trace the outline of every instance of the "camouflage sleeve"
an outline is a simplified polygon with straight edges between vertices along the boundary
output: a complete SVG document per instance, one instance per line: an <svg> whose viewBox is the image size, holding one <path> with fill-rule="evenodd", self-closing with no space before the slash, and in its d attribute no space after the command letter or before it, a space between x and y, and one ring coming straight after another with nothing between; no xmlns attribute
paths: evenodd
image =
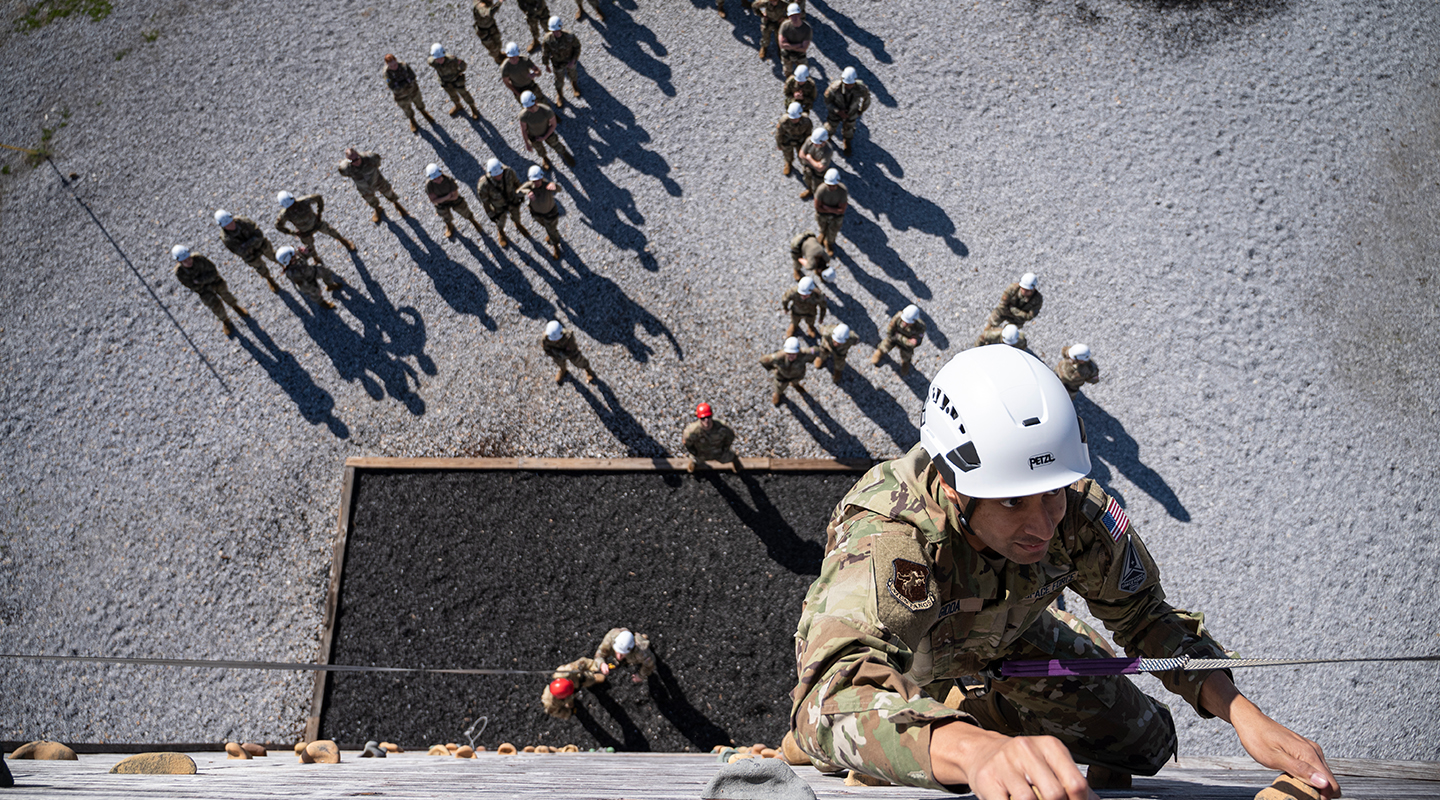
<svg viewBox="0 0 1440 800"><path fill-rule="evenodd" d="M735 439L735 434L727 425L720 430L719 448L722 452L731 448Z"/></svg>
<svg viewBox="0 0 1440 800"><path fill-rule="evenodd" d="M1069 587L1086 599L1091 612L1114 634L1115 641L1133 657L1169 657L1188 655L1206 658L1226 658L1225 649L1206 631L1203 614L1176 608L1166 603L1158 568L1123 511L1094 481L1083 481L1072 488L1072 500L1063 529L1067 548L1072 554L1078 577ZM1214 717L1199 704L1199 693L1209 671L1157 672L1163 685L1191 705L1202 718Z"/></svg>
<svg viewBox="0 0 1440 800"><path fill-rule="evenodd" d="M929 755L931 724L941 720L973 721L969 716L927 696L906 674L938 617L934 571L926 572L922 588L928 602L904 601L892 591L888 568L899 558L918 566L930 563L912 528L867 511L859 511L832 523L828 536L833 544L806 599L796 636L798 684L792 693L791 725L797 744L814 759L886 779L892 783L944 789L932 776ZM914 589L904 591L913 599Z"/></svg>
<svg viewBox="0 0 1440 800"><path fill-rule="evenodd" d="M817 324L824 320L828 310L828 303L826 299L823 295L819 295L817 302L817 319L816 317Z"/></svg>
<svg viewBox="0 0 1440 800"><path fill-rule="evenodd" d="M760 358L760 365L768 370L773 370L776 359L776 354L766 354Z"/></svg>
<svg viewBox="0 0 1440 800"><path fill-rule="evenodd" d="M699 458L696 450L696 446L695 442L699 428L692 424L686 426L682 432L682 448L693 457Z"/></svg>
<svg viewBox="0 0 1440 800"><path fill-rule="evenodd" d="M642 647L637 646L635 650L632 654L633 660L638 662L639 666L637 674L642 678L647 678L656 670L656 663L654 655L648 646Z"/></svg>
<svg viewBox="0 0 1440 800"><path fill-rule="evenodd" d="M610 662L614 660L614 643L619 634L620 629L617 628L609 630L598 647L594 656L594 660L598 662Z"/></svg>

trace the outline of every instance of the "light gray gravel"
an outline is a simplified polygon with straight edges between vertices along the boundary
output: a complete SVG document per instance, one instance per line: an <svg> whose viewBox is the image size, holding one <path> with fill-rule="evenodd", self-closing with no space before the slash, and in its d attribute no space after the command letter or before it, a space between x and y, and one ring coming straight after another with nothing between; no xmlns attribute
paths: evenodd
<svg viewBox="0 0 1440 800"><path fill-rule="evenodd" d="M812 379L813 401L772 410L758 356L779 346L788 237L813 225L793 179L782 179L769 131L783 109L775 70L754 57L757 21L732 1L728 22L704 2L618 0L605 23L582 22L584 94L560 130L582 163L561 173L568 257L556 267L535 242L504 251L469 231L446 243L420 192L422 166L438 157L471 189L491 151L520 167L513 104L456 2L184 3L123 3L103 22L71 17L31 34L0 33L0 142L31 147L52 127L55 167L26 168L7 150L0 211L0 364L0 619L6 651L308 661L316 652L343 459L348 456L619 456L674 451L689 408L704 399L738 430L742 455L887 457L909 448L925 379L865 365L844 390ZM853 160L840 159L852 197L833 309L868 342L912 298L933 331L918 365L925 376L971 341L1002 288L1025 270L1039 271L1048 302L1026 333L1048 362L1076 338L1092 344L1104 378L1079 405L1093 428L1097 475L1122 497L1162 567L1172 601L1203 611L1218 638L1243 654L1289 656L1435 653L1437 365L1440 7L1422 0L1038 0L902 5L874 0L811 0L822 77L855 62L877 97ZM309 676L10 663L0 702L0 739L98 741L286 740L300 733L311 696ZM1254 670L1236 677L1262 707L1340 756L1440 760L1440 683L1435 665ZM278 299L221 247L209 214L219 205L269 225L280 188L327 195L327 219L361 245L353 261L322 236L320 249L349 285L339 317L312 319L294 292ZM468 60L483 124L440 116L442 131L411 136L379 79L380 56L391 49L417 68L431 109L447 107L422 55L438 39ZM215 258L256 321L233 341L171 274L166 250L179 241ZM417 225L378 226L334 164L347 144L379 150ZM555 315L574 328L605 384L555 387L536 338ZM1229 727L1178 710L1182 754L1240 754ZM517 36L520 13L507 2L502 29Z"/></svg>

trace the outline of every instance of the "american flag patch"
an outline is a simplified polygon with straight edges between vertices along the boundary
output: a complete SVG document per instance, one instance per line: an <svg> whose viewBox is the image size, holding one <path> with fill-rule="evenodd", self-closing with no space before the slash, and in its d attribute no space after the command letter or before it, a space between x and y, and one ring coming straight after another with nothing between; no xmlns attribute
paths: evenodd
<svg viewBox="0 0 1440 800"><path fill-rule="evenodd" d="M1129 521L1123 509L1114 498L1110 498L1104 513L1099 521L1111 535L1113 540L1117 541L1127 532L1129 525Z"/></svg>

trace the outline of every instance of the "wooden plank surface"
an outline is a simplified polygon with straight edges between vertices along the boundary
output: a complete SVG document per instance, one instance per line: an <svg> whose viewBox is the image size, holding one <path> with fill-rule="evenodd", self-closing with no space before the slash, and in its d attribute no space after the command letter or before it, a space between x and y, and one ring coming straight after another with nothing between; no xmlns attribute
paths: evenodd
<svg viewBox="0 0 1440 800"><path fill-rule="evenodd" d="M323 619L322 635L316 663L329 665L332 652L334 627L338 610L338 605L354 497L355 468L347 465L344 469L338 515L336 535L332 551L332 566ZM306 723L305 737L308 742L318 738L325 694L329 672L317 670L314 674L314 687L311 710Z"/></svg>
<svg viewBox="0 0 1440 800"><path fill-rule="evenodd" d="M713 756L668 754L565 754L499 756L490 753L466 760L409 753L382 759L361 759L347 750L338 765L301 765L292 754L281 752L250 761L231 761L213 752L191 753L200 773L192 776L143 776L107 774L122 755L81 756L80 762L9 761L17 785L5 797L51 798L61 796L73 800L116 800L120 798L263 800L379 796L389 799L438 800L456 797L478 800L545 798L656 800L695 800L719 767ZM1100 793L1107 800L1250 800L1276 776L1268 771L1169 766L1154 778L1135 777L1133 789ZM823 776L809 767L795 770L821 800L862 797L880 800L938 800L951 794L907 787L845 787L840 779ZM1345 797L1354 800L1429 800L1437 796L1435 783L1399 779L1353 778L1342 781Z"/></svg>
<svg viewBox="0 0 1440 800"><path fill-rule="evenodd" d="M429 470L541 470L572 471L673 471L688 469L689 457L671 458L417 458L352 457L345 461L346 469ZM864 472L876 462L866 459L783 459L763 457L741 458L743 468L752 471L777 471L794 472L817 471L831 472L842 471ZM712 468L729 469L717 462L706 462Z"/></svg>
<svg viewBox="0 0 1440 800"><path fill-rule="evenodd" d="M1392 778L1417 781L1440 782L1440 762L1361 759L1327 758L1327 762L1337 777L1359 777ZM1254 768L1254 762L1246 757L1192 757L1179 759L1181 766L1208 769L1248 770ZM1435 796L1440 797L1440 787L1434 787Z"/></svg>

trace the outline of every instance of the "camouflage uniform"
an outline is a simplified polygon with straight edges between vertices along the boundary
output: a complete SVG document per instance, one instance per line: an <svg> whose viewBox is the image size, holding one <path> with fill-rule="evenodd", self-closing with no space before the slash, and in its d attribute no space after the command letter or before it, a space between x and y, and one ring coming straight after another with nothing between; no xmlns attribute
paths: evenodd
<svg viewBox="0 0 1440 800"><path fill-rule="evenodd" d="M458 191L458 184L453 178L442 173L439 179L425 182L427 197L447 226L447 236L453 234L453 214L458 213L461 217L470 221L477 231L482 230L463 196ZM452 192L456 194L455 199L441 202L439 198L448 197Z"/></svg>
<svg viewBox="0 0 1440 800"><path fill-rule="evenodd" d="M476 192L489 219L496 225L498 237L504 244L504 218L508 214L521 234L528 237L530 234L521 222L520 211L524 201L519 192L520 182L514 171L505 166L500 176L494 177L487 175L480 180Z"/></svg>
<svg viewBox="0 0 1440 800"><path fill-rule="evenodd" d="M787 109L792 102L799 102L805 114L810 114L817 97L817 88L813 78L802 81L797 80L792 73L786 78L783 91L784 95L784 105Z"/></svg>
<svg viewBox="0 0 1440 800"><path fill-rule="evenodd" d="M808 295L802 295L797 286L791 286L782 297L781 309L789 312L791 321L786 333L786 337L795 336L803 322L812 337L819 336L816 327L817 323L822 322L828 310L828 305L825 297L818 287Z"/></svg>
<svg viewBox="0 0 1440 800"><path fill-rule="evenodd" d="M1043 561L1026 566L974 550L960 530L960 510L943 495L940 478L923 447L916 446L904 457L877 465L839 503L830 522L821 573L806 595L796 635L798 684L792 693L791 723L798 746L813 758L899 783L943 790L932 774L928 749L932 722L958 720L1007 735L1051 735L1065 743L1078 762L1153 776L1175 750L1176 736L1169 710L1120 676L996 680L982 697L967 697L953 710L932 697L945 695L952 681L977 674L1000 660L1107 657L1105 649L1059 620L1048 608L1065 586L1090 601L1090 610L1113 630L1118 643L1133 655L1224 657L1224 651L1203 629L1203 617L1166 604L1157 569L1135 531L1104 515L1112 500L1091 480L1082 479L1064 490L1068 507ZM1198 700L1207 672L1159 672L1163 684L1208 717Z"/></svg>
<svg viewBox="0 0 1440 800"><path fill-rule="evenodd" d="M999 327L989 327L987 326L977 338L975 345L980 346L1004 343L1002 338L1003 330L1003 326ZM1027 338L1023 330L1017 332L1018 336L1017 343L1011 346L1024 350L1028 348L1028 343Z"/></svg>
<svg viewBox="0 0 1440 800"><path fill-rule="evenodd" d="M462 112L462 100L471 107L472 117L478 120L480 116L472 95L467 91L465 74L468 64L462 59L448 52L442 62L433 57L426 59L435 71L443 89L451 99L454 106L450 112L450 116L455 116Z"/></svg>
<svg viewBox="0 0 1440 800"><path fill-rule="evenodd" d="M751 4L751 8L761 16L761 22L762 26L759 51L760 58L764 58L770 43L776 40L781 24L787 20L786 12L788 5L788 0L755 0Z"/></svg>
<svg viewBox="0 0 1440 800"><path fill-rule="evenodd" d="M599 0L590 0L591 4L594 9L596 18L601 21L604 21L605 17L603 12L599 4ZM584 14L583 0L576 0L577 9L574 20L578 21L582 19Z"/></svg>
<svg viewBox="0 0 1440 800"><path fill-rule="evenodd" d="M1034 290L1027 301L1020 296L1021 286L1017 283L1013 283L1004 290L998 304L992 311L985 326L989 328L1001 328L1008 323L1021 327L1037 315L1043 304L1043 297L1039 290Z"/></svg>
<svg viewBox="0 0 1440 800"><path fill-rule="evenodd" d="M238 314L243 317L248 315L231 293L226 282L219 273L214 263L203 256L192 255L189 268L177 261L174 270L175 276L180 283L197 294L201 302L221 321L227 335L231 333L231 325L225 308L226 304L235 309Z"/></svg>
<svg viewBox="0 0 1440 800"><path fill-rule="evenodd" d="M848 205L848 190L842 182L832 186L824 183L822 179L815 189L814 202L816 209L816 222L819 229L819 236L824 242L827 252L832 251L842 228L844 216L844 210L837 214L820 211L820 205L844 208Z"/></svg>
<svg viewBox="0 0 1440 800"><path fill-rule="evenodd" d="M272 291L278 291L278 287L265 262L266 257L278 264L274 248L254 221L244 217L235 216L231 219L235 225L235 231L229 231L221 227L222 242L228 250L238 257L265 279Z"/></svg>
<svg viewBox="0 0 1440 800"><path fill-rule="evenodd" d="M729 462L738 466L739 462L738 458L731 448L735 437L732 429L711 417L711 427L707 432L702 424L702 420L696 419L689 423L682 431L682 443L685 450L696 460L703 461Z"/></svg>
<svg viewBox="0 0 1440 800"><path fill-rule="evenodd" d="M433 124L433 119L426 110L413 68L404 62L399 62L399 67L394 70L386 68L384 72L387 87L391 90L394 100L406 115L411 125L412 131L419 128L414 114L416 108Z"/></svg>
<svg viewBox="0 0 1440 800"><path fill-rule="evenodd" d="M568 75L572 89L573 96L578 99L581 95L578 88L578 61L581 51L581 42L577 35L563 30L549 32L543 42L543 54L542 61L554 74L557 105L563 105L563 90L564 78Z"/></svg>
<svg viewBox="0 0 1440 800"><path fill-rule="evenodd" d="M818 341L818 348L820 352L815 358L813 366L818 369L822 367L826 355L831 356L831 376L833 381L838 384L842 379L849 349L858 341L853 331L843 344L836 342L833 337L835 325L824 330Z"/></svg>
<svg viewBox="0 0 1440 800"><path fill-rule="evenodd" d="M817 282L823 283L824 279L821 274L827 267L829 258L823 246L813 232L807 231L793 238L790 244L790 251L793 277L797 282L803 278L801 258L806 259L806 267L812 271Z"/></svg>
<svg viewBox="0 0 1440 800"><path fill-rule="evenodd" d="M497 65L503 63L504 59L502 38L495 15L500 3L489 0L472 0L472 12L474 28L477 36Z"/></svg>
<svg viewBox="0 0 1440 800"><path fill-rule="evenodd" d="M763 356L760 360L761 366L770 371L774 393L772 400L777 406L787 387L793 384L800 393L806 392L800 383L805 377L808 364L820 353L819 348L802 346L793 361L787 360L788 354L782 350Z"/></svg>
<svg viewBox="0 0 1440 800"><path fill-rule="evenodd" d="M570 680L575 686L576 692L604 682L606 677L600 670L599 663L589 658L581 658L561 666L551 675L551 681L563 678ZM573 716L576 694L565 698L557 698L551 695L548 684L542 693L541 701L546 713L558 719L567 720Z"/></svg>
<svg viewBox="0 0 1440 800"><path fill-rule="evenodd" d="M775 141L784 158L784 174L789 175L791 171L796 150L802 147L807 141L813 129L813 122L809 116L804 114L794 120L788 117L788 110L786 115L781 117L775 128Z"/></svg>
<svg viewBox="0 0 1440 800"><path fill-rule="evenodd" d="M603 638L594 656L595 661L613 664L611 668L626 665L638 669L637 674L642 678L646 678L653 673L656 667L655 657L651 650L648 636L633 632L635 643L634 647L622 660L613 649L616 641L625 628L612 628Z"/></svg>
<svg viewBox="0 0 1440 800"><path fill-rule="evenodd" d="M323 281L327 290L334 291L341 288L341 284L333 272L317 259L313 259L313 251L306 247L296 248L289 264L284 269L285 276L303 293L322 306L330 307L330 303L325 298L321 292L319 284Z"/></svg>
<svg viewBox="0 0 1440 800"><path fill-rule="evenodd" d="M1079 361L1069 356L1070 347L1066 346L1062 351L1062 360L1055 366L1054 371L1069 392L1072 398L1087 383L1093 384L1098 382L1099 368L1092 360Z"/></svg>
<svg viewBox="0 0 1440 800"><path fill-rule="evenodd" d="M872 363L878 364L882 357L893 349L900 348L902 372L908 372L912 362L914 350L923 339L926 329L925 322L917 317L915 323L906 324L900 313L896 313L890 320L887 326L886 333L872 358ZM917 340L915 345L908 344L907 339Z"/></svg>
<svg viewBox="0 0 1440 800"><path fill-rule="evenodd" d="M524 91L531 91L536 97L537 103L549 103L536 80L536 75L541 71L530 58L524 56L520 56L515 59L507 59L501 66L502 82L508 80L507 87L511 90L518 104Z"/></svg>
<svg viewBox="0 0 1440 800"><path fill-rule="evenodd" d="M361 152L359 166L347 159L340 162L338 169L340 175L351 179L366 203L378 212L382 209L377 194L382 195L400 208L398 196L380 170L381 156L373 152Z"/></svg>
<svg viewBox="0 0 1440 800"><path fill-rule="evenodd" d="M278 231L297 237L303 246L310 250L318 262L321 260L316 250L314 238L317 232L324 233L338 241L349 250L353 250L355 246L328 223L323 221L324 199L320 194L312 194L295 198L293 203L287 208L282 209L275 222L275 227ZM286 229L287 222L293 229Z"/></svg>
<svg viewBox="0 0 1440 800"><path fill-rule="evenodd" d="M871 93L862 81L857 80L854 84L847 85L841 80L835 80L827 89L824 94L827 110L827 119L825 126L831 136L836 136L836 128L840 126L847 148L854 135L856 124L871 103Z"/></svg>
<svg viewBox="0 0 1440 800"><path fill-rule="evenodd" d="M542 334L541 338L542 350L558 367L557 383L568 373L566 364L567 360L577 368L583 370L593 379L594 373L588 360L581 352L572 332L565 330L559 340L551 341L547 336ZM597 660L602 660L597 651Z"/></svg>
<svg viewBox="0 0 1440 800"><path fill-rule="evenodd" d="M520 195L527 197L530 215L546 232L546 242L555 246L555 250L558 255L561 239L558 229L558 223L561 213L560 208L555 199L558 189L558 185L543 177L539 180L524 182L519 188ZM549 188L556 185L556 189Z"/></svg>
<svg viewBox="0 0 1440 800"><path fill-rule="evenodd" d="M548 26L548 20L551 15L546 0L517 0L517 6L524 12L529 29L532 35L532 43L528 49L532 52L539 47L541 32Z"/></svg>
<svg viewBox="0 0 1440 800"><path fill-rule="evenodd" d="M801 196L802 200L808 198L823 184L824 174L830 167L833 161L833 148L828 141L820 143L808 141L800 148L800 155L809 157L822 164L821 168L817 170L804 158L800 159L803 175L807 188Z"/></svg>
<svg viewBox="0 0 1440 800"><path fill-rule="evenodd" d="M777 41L792 45L803 45L804 49L800 50L791 50L780 46L779 51L782 61L783 73L787 78L793 75L795 68L808 62L807 52L813 38L813 31L811 26L803 20L797 25L787 18L778 28Z"/></svg>
<svg viewBox="0 0 1440 800"><path fill-rule="evenodd" d="M537 101L529 108L522 110L518 117L527 149L535 152L542 158L542 164L546 170L552 170L553 166L548 158L547 145L556 151L567 165L573 166L575 162L574 156L560 139L556 130L551 130L551 121L557 119L554 111L545 103Z"/></svg>

